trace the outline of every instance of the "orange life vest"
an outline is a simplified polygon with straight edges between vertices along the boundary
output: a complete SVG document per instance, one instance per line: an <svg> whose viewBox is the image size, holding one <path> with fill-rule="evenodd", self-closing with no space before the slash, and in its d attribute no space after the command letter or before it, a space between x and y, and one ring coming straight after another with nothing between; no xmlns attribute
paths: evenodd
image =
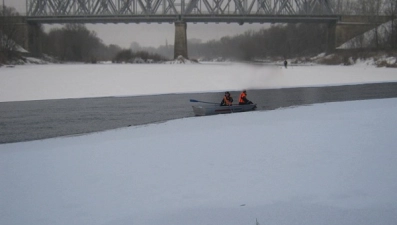
<svg viewBox="0 0 397 225"><path fill-rule="evenodd" d="M239 103L245 103L245 100L244 100L246 97L246 93L243 92L240 94Z"/></svg>

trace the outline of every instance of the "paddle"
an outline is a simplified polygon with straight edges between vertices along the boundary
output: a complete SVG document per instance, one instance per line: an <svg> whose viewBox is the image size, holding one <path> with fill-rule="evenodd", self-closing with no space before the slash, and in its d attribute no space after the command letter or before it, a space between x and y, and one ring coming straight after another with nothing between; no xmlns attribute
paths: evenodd
<svg viewBox="0 0 397 225"><path fill-rule="evenodd" d="M219 103L212 102L208 102L196 100L194 99L190 99L190 102L197 102L202 103L213 104L217 104L218 106Z"/></svg>

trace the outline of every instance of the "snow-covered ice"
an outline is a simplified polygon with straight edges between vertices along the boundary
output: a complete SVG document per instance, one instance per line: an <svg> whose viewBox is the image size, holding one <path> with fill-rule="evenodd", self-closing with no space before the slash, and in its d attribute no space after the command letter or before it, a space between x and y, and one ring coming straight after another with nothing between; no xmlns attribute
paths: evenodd
<svg viewBox="0 0 397 225"><path fill-rule="evenodd" d="M169 64L109 64L93 65L89 64L49 65L34 65L18 66L14 68L0 68L0 102L30 100L75 98L90 97L147 95L153 94L209 92L230 90L316 86L323 86L347 84L354 84L397 81L397 73L395 69L385 68L378 68L368 65L363 61L359 65L350 67L342 66L291 66L286 69L280 67L230 63L188 64L177 65Z"/></svg>
<svg viewBox="0 0 397 225"><path fill-rule="evenodd" d="M119 129L85 135L0 145L0 224L48 224L159 225L223 225L254 225L257 219L261 225L287 225L294 224L317 225L371 225L375 224L392 225L397 224L397 133L397 99L384 99L320 104L269 111L262 111L180 119L163 123ZM122 65L113 67L84 65L60 66L55 65L18 67L3 73L6 69L0 68L2 82L22 87L30 86L28 94L39 93L33 97L25 94L25 89L1 92L2 101L19 100L26 98L62 98L101 95L133 95L180 92L199 92L229 90L249 87L253 88L291 86L316 86L338 84L395 81L396 70L378 69L368 66L346 67L298 67L285 69L275 68L274 75L265 67L234 65L171 65L166 71L163 66ZM238 79L244 71L256 82L242 84L233 80L218 85L222 78ZM123 87L134 86L131 90L116 93L115 83ZM136 77L118 71L128 69ZM74 72L69 79L63 71ZM111 80L105 76L109 71L113 71ZM142 88L136 83L147 84L146 88ZM119 79L132 82L124 85ZM58 88L46 89L49 84ZM94 70L104 72L96 75ZM266 80L266 85L257 82ZM188 74L193 67L196 71Z"/></svg>

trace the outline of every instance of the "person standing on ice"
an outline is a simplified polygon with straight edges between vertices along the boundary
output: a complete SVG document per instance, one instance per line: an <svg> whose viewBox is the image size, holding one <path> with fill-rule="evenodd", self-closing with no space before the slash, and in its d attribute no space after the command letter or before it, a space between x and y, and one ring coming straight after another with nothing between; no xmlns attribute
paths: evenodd
<svg viewBox="0 0 397 225"><path fill-rule="evenodd" d="M239 100L239 105L253 104L251 101L247 99L247 95L246 90L243 90L240 95Z"/></svg>
<svg viewBox="0 0 397 225"><path fill-rule="evenodd" d="M285 60L284 63L284 67L287 68L288 64L287 60Z"/></svg>
<svg viewBox="0 0 397 225"><path fill-rule="evenodd" d="M223 106L231 106L233 101L233 99L230 94L229 92L225 92L225 94L220 105Z"/></svg>

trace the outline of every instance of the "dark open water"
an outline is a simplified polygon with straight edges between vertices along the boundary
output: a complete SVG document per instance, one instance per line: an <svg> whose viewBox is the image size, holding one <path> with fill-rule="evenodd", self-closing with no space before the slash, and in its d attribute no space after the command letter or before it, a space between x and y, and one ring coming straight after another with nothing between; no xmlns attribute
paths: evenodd
<svg viewBox="0 0 397 225"><path fill-rule="evenodd" d="M224 93L198 93L196 94L175 94L132 97L116 97L33 101L0 103L0 143L8 143L43 139L55 137L88 133L130 126L161 122L174 119L194 116L189 100L194 99L211 102L220 102ZM350 85L346 86L272 89L260 90L248 90L248 98L259 106L256 110L273 110L278 108L311 104L329 102L387 98L397 98L397 83L380 83L378 84ZM239 92L231 92L236 102Z"/></svg>

